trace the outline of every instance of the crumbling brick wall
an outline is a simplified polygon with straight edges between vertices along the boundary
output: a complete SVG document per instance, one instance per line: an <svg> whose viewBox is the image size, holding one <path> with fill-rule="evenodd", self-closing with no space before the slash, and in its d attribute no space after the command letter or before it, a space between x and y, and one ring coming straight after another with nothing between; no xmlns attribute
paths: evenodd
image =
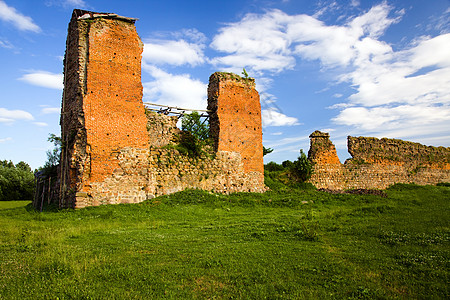
<svg viewBox="0 0 450 300"><path fill-rule="evenodd" d="M334 145L329 139L329 134L317 131L310 135L310 150L307 157L313 162L313 172L310 182L319 188L339 190L362 188L369 189L384 189L395 183L435 184L441 182L450 182L450 148L426 146L416 143L394 139L366 137L348 137L348 149L352 157L343 164L339 162Z"/></svg>
<svg viewBox="0 0 450 300"><path fill-rule="evenodd" d="M79 10L74 10L69 26L64 73L65 86L62 104L61 122L64 147L61 162L62 179L61 190L62 206L73 206L79 197L90 193L93 184L103 181L106 177L111 175L118 166L117 153L124 147L132 147L142 149L148 149L148 140L142 95L141 72L141 56L143 45L138 36L132 19L109 14L100 14Z"/></svg>
<svg viewBox="0 0 450 300"><path fill-rule="evenodd" d="M243 78L235 74L222 72L217 72L211 75L208 88L208 110L212 111L210 122L212 136L214 136L214 142L215 146L218 151L233 151L241 153L244 164L244 168L246 172L258 172L263 174L263 157L261 109L259 95L255 88L255 82L253 78Z"/></svg>
<svg viewBox="0 0 450 300"><path fill-rule="evenodd" d="M162 115L146 112L142 102L141 59L143 45L138 36L134 25L135 19L127 18L113 14L74 10L69 26L64 67L64 90L62 104L61 122L63 145L61 157L60 194L60 206L80 208L93 205L140 202L159 195L176 192L188 188L197 188L225 193L242 191L265 192L263 173L261 111L258 94L254 87L254 79L245 79L230 73L214 73L210 80L208 105L211 110L211 133L216 143L214 155L193 158L182 154L173 147L177 140L176 117Z"/></svg>

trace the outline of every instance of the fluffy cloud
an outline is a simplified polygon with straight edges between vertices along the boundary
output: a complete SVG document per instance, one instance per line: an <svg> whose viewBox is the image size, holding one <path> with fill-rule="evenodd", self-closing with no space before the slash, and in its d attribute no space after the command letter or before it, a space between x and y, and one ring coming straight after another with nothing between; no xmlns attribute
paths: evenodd
<svg viewBox="0 0 450 300"><path fill-rule="evenodd" d="M188 75L176 75L168 73L154 66L144 64L143 69L151 75L155 79L152 81L143 83L144 91L144 101L156 103L164 105L193 109L202 110L206 109L207 104L206 101L207 96L206 95L207 85L199 80L193 79Z"/></svg>
<svg viewBox="0 0 450 300"><path fill-rule="evenodd" d="M6 22L10 23L18 29L22 31L31 31L36 33L41 32L40 27L33 22L32 18L24 15L19 12L13 7L8 6L5 2L0 0L0 19Z"/></svg>
<svg viewBox="0 0 450 300"><path fill-rule="evenodd" d="M262 119L263 125L264 127L273 126L287 126L300 125L297 118L287 116L284 114L278 111L274 108L270 108L268 109L262 110Z"/></svg>
<svg viewBox="0 0 450 300"><path fill-rule="evenodd" d="M37 72L33 72L26 74L19 78L19 80L22 80L30 84L47 88L62 90L63 88L63 74L57 74L49 72L43 71L35 71Z"/></svg>
<svg viewBox="0 0 450 300"><path fill-rule="evenodd" d="M240 69L245 67L254 72L270 71L277 72L291 68L295 65L295 60L289 48L290 44L290 39L287 35L286 30L286 20L290 18L284 13L278 10L273 10L263 15L249 14L244 17L240 22L232 23L221 29L219 34L214 37L211 47L218 51L228 53L226 56L213 58L212 63L215 65Z"/></svg>
<svg viewBox="0 0 450 300"><path fill-rule="evenodd" d="M395 11L385 1L358 16L349 17L342 25L327 25L318 18L328 11L335 9L335 5L328 5L313 16L303 15L290 15L278 10L272 10L260 15L248 14L241 21L225 25L214 38L211 47L227 55L211 59L214 64L235 70L245 67L262 77L291 68L295 65L296 59L319 60L323 69L333 69L333 74L337 74L336 81L349 84L356 91L346 99L337 94L343 103L338 103L332 107L339 110L338 115L332 119L336 124L350 126L366 132L380 130L404 132L412 126L423 126L431 129L431 124L446 128L450 126L450 50L450 34L443 33L435 37L424 36L416 39L408 48L396 51L381 38L390 26L401 21L404 11ZM266 109L266 126L283 123L271 119L290 121L284 117L277 115L278 109ZM359 2L354 0L351 5L358 6Z"/></svg>
<svg viewBox="0 0 450 300"><path fill-rule="evenodd" d="M34 120L33 116L29 113L25 111L21 110L9 110L5 108L0 108L0 123L12 124L13 123L18 120L23 120L27 121Z"/></svg>
<svg viewBox="0 0 450 300"><path fill-rule="evenodd" d="M184 40L152 40L144 44L143 59L146 63L160 65L166 64L178 66L186 64L193 66L199 65L205 62L205 58L202 50L203 46L193 43L189 43Z"/></svg>

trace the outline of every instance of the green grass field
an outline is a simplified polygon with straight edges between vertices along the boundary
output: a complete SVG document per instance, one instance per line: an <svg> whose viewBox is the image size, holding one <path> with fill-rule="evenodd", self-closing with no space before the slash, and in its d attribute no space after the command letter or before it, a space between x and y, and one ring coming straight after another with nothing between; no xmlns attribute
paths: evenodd
<svg viewBox="0 0 450 300"><path fill-rule="evenodd" d="M368 195L329 194L311 189L287 189L259 194L216 195L192 190L158 198L136 205L114 205L86 209L36 212L29 206L3 207L12 203L0 202L0 299L275 299L320 299L324 298L385 299L399 298L418 299L444 299L449 297L449 242L450 224L449 213L450 187L396 185L387 190L387 197Z"/></svg>

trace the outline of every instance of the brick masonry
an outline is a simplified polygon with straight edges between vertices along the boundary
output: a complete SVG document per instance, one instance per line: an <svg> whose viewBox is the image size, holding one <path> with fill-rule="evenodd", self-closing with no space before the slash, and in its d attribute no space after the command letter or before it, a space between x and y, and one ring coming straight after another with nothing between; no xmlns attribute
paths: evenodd
<svg viewBox="0 0 450 300"><path fill-rule="evenodd" d="M367 189L384 189L395 183L413 183L422 185L435 184L442 182L450 182L450 148L426 146L421 144L394 139L365 137L348 137L348 149L352 158L341 164L336 153L335 147L329 138L329 133L316 131L310 135L310 149L307 156L313 162L313 173L310 181L318 188L324 188L334 190L341 190L362 188Z"/></svg>
<svg viewBox="0 0 450 300"><path fill-rule="evenodd" d="M211 133L216 145L212 153L194 158L182 154L174 147L180 130L175 126L178 118L146 112L142 102L141 59L143 45L137 34L133 19L111 14L74 10L69 26L64 65L64 88L61 117L61 132L64 145L61 156L59 186L60 206L79 208L104 204L135 203L160 195L167 194L189 188L196 188L225 193L242 191L265 192L263 171L261 113L258 93L255 89L254 79L241 77L230 73L215 73L211 76L208 91L208 106L211 111Z"/></svg>

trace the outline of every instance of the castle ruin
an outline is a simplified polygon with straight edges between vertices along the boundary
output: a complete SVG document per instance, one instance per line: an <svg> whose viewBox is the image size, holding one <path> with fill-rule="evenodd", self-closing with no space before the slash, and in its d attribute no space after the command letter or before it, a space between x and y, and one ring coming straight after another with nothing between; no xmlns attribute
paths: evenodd
<svg viewBox="0 0 450 300"><path fill-rule="evenodd" d="M255 88L254 79L241 77L230 73L215 73L211 75L208 90L208 107L210 118L210 131L214 144L213 155L196 158L181 154L174 146L179 131L176 127L176 117L147 112L142 101L141 60L143 45L134 26L136 19L123 17L113 14L74 10L69 26L64 65L64 87L61 117L61 136L63 143L59 174L60 206L79 208L104 204L135 203L160 195L176 192L188 188L196 188L225 193L242 191L253 192L265 192L263 168L261 110L258 92Z"/></svg>
<svg viewBox="0 0 450 300"><path fill-rule="evenodd" d="M61 207L80 208L105 204L136 203L161 195L169 194L189 188L196 188L220 193L243 192L263 192L267 189L264 184L261 108L259 96L253 78L244 78L231 73L217 72L211 75L207 92L210 133L213 143L205 155L194 157L184 154L177 148L182 132L176 127L177 117L147 111L142 100L141 61L143 45L136 31L134 19L108 13L98 13L75 9L69 24L64 63L64 87L60 120L61 128L62 149L57 178L38 180L34 205L42 209L45 198ZM317 131L310 135L311 143L308 158L313 164L313 173L310 181L318 188L340 190L360 188L373 189L384 189L395 183L435 184L439 182L450 182L450 148L425 146L420 144L391 139L360 138L348 137L348 148L353 158L341 164L328 134Z"/></svg>

